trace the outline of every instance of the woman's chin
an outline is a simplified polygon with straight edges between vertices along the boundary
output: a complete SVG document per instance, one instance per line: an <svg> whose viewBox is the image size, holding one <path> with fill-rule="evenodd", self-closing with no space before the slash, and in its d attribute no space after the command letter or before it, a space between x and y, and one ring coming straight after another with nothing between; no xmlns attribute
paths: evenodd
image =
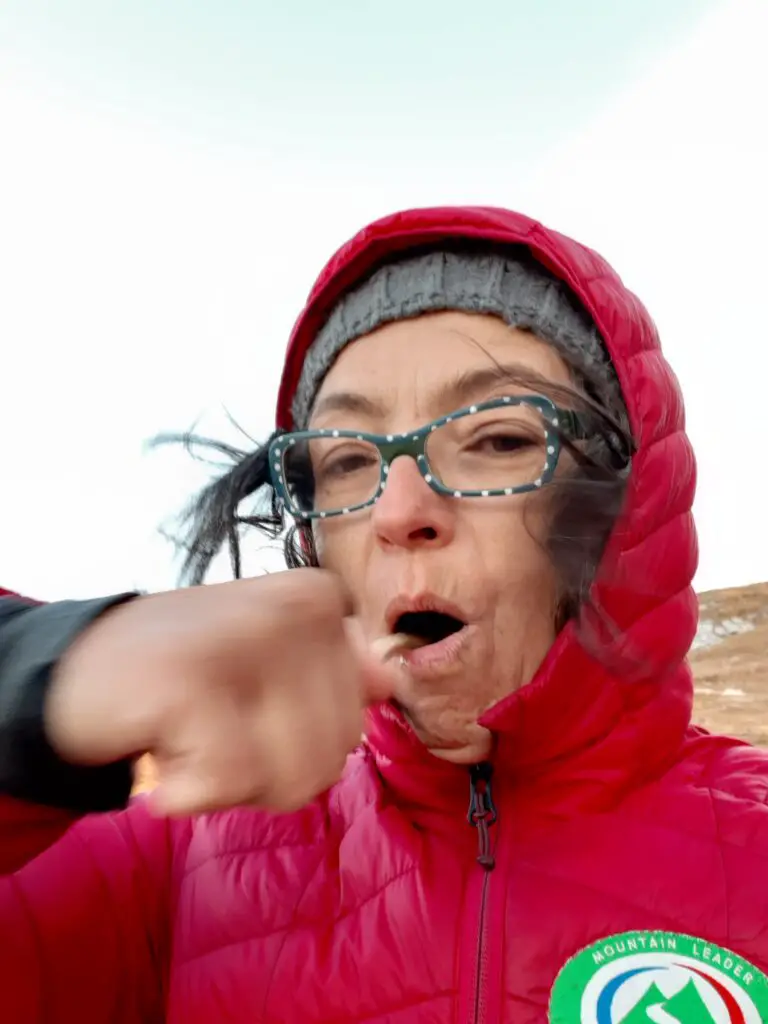
<svg viewBox="0 0 768 1024"><path fill-rule="evenodd" d="M493 750L493 739L490 731L473 720L467 720L468 716L430 706L420 702L406 704L395 700L394 704L413 733L432 755L441 760L460 765L471 765L489 759Z"/></svg>
<svg viewBox="0 0 768 1024"><path fill-rule="evenodd" d="M464 737L449 741L443 740L433 744L427 737L425 743L430 753L437 758L452 763L462 765L471 765L491 758L493 743L490 731L476 724L472 729L470 734Z"/></svg>

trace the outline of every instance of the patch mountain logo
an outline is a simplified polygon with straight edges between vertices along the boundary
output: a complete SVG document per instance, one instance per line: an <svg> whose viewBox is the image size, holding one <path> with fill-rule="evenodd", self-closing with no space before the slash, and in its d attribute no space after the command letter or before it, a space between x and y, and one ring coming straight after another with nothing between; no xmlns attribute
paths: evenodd
<svg viewBox="0 0 768 1024"><path fill-rule="evenodd" d="M564 965L553 986L549 1015L550 1024L768 1024L768 978L740 956L723 948L693 937L663 931L635 931L605 938L581 951Z"/></svg>

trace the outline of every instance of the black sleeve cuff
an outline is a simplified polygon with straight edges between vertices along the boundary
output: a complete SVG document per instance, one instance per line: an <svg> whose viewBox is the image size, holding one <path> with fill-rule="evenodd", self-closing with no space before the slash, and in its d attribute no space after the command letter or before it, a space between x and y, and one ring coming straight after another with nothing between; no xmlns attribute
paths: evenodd
<svg viewBox="0 0 768 1024"><path fill-rule="evenodd" d="M133 784L133 764L130 760L99 767L74 765L62 760L49 745L44 731L44 704L52 673L58 660L81 632L107 610L134 598L138 594L123 594L94 600L57 602L45 605L34 605L17 598L0 598L0 792L21 800L81 813L97 812L122 808L127 804Z"/></svg>

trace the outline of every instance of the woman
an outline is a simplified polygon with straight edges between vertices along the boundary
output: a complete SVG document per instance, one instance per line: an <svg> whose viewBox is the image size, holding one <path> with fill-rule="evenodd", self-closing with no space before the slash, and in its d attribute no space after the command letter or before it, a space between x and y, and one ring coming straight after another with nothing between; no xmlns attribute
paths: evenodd
<svg viewBox="0 0 768 1024"><path fill-rule="evenodd" d="M524 217L502 210L470 208L402 212L365 228L324 269L292 334L279 396L276 434L262 450L233 454L234 465L190 510L189 576L198 583L215 552L228 541L238 570L237 532L249 523L276 534L289 522L287 574L168 594L36 607L7 598L0 650L0 783L3 787L0 991L7 1020L150 1021L513 1021L517 1024L633 1024L642 1020L757 1024L768 1018L767 763L765 753L691 727L692 679L685 658L696 627L693 455L684 432L681 396L644 309L598 255ZM157 757L161 784L152 798L126 808L132 760L147 750ZM356 747L366 703L365 741Z"/></svg>

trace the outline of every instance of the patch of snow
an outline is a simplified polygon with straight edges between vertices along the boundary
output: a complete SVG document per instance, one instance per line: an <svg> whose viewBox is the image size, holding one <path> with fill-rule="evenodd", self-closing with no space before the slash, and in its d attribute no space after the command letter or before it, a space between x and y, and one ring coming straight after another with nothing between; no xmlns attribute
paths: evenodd
<svg viewBox="0 0 768 1024"><path fill-rule="evenodd" d="M740 617L733 617L719 622L704 619L700 620L696 635L692 644L692 650L711 648L731 636L749 632L755 629L756 623L752 620Z"/></svg>

